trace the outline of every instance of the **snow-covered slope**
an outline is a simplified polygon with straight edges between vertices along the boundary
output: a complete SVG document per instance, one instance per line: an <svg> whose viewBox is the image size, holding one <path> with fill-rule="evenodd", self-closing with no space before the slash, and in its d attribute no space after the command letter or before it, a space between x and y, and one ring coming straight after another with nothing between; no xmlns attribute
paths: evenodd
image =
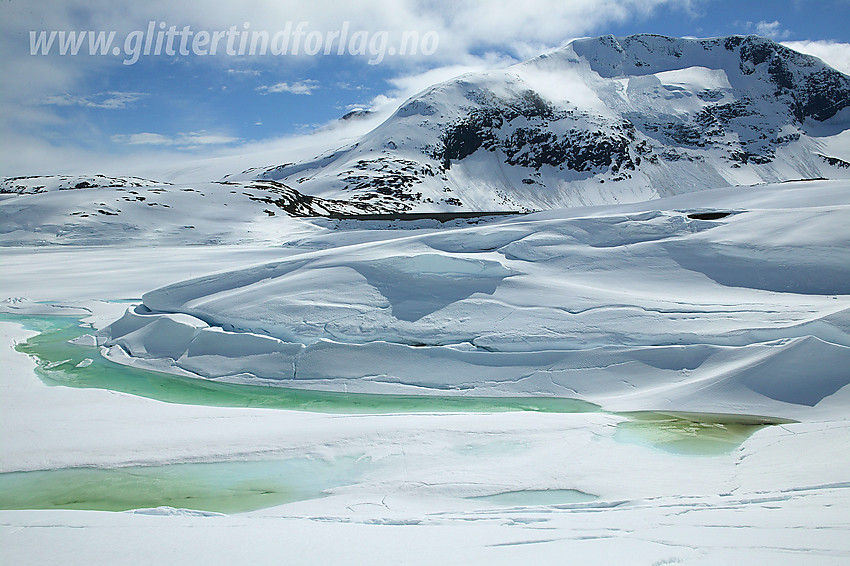
<svg viewBox="0 0 850 566"><path fill-rule="evenodd" d="M699 40L649 35L620 38L609 36L575 41L557 51L502 70L470 74L432 86L404 103L388 120L354 144L307 161L247 170L228 179L275 179L305 194L394 210L537 210L568 206L634 202L707 188L801 179L850 177L850 142L844 133L850 125L850 78L817 60L755 35Z"/></svg>
<svg viewBox="0 0 850 566"><path fill-rule="evenodd" d="M110 177L102 175L82 176L56 175L35 175L33 176L11 177L0 180L0 194L34 194L54 191L71 190L90 188L144 188L170 184L137 177Z"/></svg>
<svg viewBox="0 0 850 566"><path fill-rule="evenodd" d="M121 245L140 240L152 245L261 243L281 244L290 241L294 235L320 230L317 226L293 217L357 216L386 213L378 204L366 204L308 196L275 181L257 180L240 182L224 181L173 184L129 177L111 178L98 176L39 176L7 179L0 184L0 246L43 245ZM442 218L431 225L441 224L446 219Z"/></svg>
<svg viewBox="0 0 850 566"><path fill-rule="evenodd" d="M305 197L274 181L257 181L241 183L213 182L178 184L123 177L113 178L98 175L80 177L58 176L42 176L6 179L0 186L0 246L62 244L91 245L124 244L141 239L150 245L262 242L280 243L296 233L311 229L288 215L307 216L326 215L329 209L338 212L364 212L345 203L329 203L321 199Z"/></svg>
<svg viewBox="0 0 850 566"><path fill-rule="evenodd" d="M211 379L352 391L581 397L610 407L796 415L799 408L817 405L850 383L850 233L850 186L841 180L776 184L742 191L728 188L628 206L554 211L472 228L385 236L384 240L333 247L242 270L216 274L154 290L104 332L100 339L113 359Z"/></svg>

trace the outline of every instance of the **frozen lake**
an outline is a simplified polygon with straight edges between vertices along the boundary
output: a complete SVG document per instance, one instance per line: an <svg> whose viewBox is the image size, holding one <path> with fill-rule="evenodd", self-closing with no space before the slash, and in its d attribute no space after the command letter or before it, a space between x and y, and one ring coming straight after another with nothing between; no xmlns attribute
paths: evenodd
<svg viewBox="0 0 850 566"><path fill-rule="evenodd" d="M846 246L846 186L835 182L792 183L752 189L743 195L731 189L669 201L546 214L455 230L301 230L292 246L4 248L0 284L7 299L0 319L0 559L5 563L520 563L566 556L588 563L715 563L836 564L850 557L850 426L846 419L847 296L837 275ZM193 321L183 311L259 329L252 341L296 327L306 350L318 342L323 358L300 359L299 381L232 380L239 358L176 343L181 335L157 332L156 317L191 323L217 337L226 331ZM170 312L151 316L144 332L123 339L140 355L110 362L88 338L140 303L144 293L169 284L184 298L157 292L151 300ZM421 270L448 270L446 288L412 302L405 286L426 288L441 277ZM206 376L179 375L170 353L185 355ZM715 220L688 219L684 211L720 209L740 212ZM300 272L283 273L286 261L305 253ZM178 283L218 272L201 285ZM254 325L265 308L277 319ZM402 351L406 361L384 356Z"/></svg>

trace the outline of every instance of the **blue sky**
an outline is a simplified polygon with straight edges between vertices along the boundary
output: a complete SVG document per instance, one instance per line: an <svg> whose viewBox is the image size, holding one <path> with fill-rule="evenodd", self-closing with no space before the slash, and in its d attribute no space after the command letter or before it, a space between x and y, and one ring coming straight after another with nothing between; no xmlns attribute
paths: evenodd
<svg viewBox="0 0 850 566"><path fill-rule="evenodd" d="M82 169L124 167L141 161L178 162L209 155L244 154L295 143L318 128L317 138L353 107L376 109L378 120L405 98L431 83L467 71L507 65L555 47L575 37L606 34L625 35L644 32L697 37L758 33L817 55L846 72L850 69L850 0L733 2L722 0L530 0L523 4L506 0L445 2L374 0L370 2L253 2L242 7L230 2L207 2L201 10L158 0L125 4L103 0L57 2L6 0L0 8L0 56L7 79L0 88L0 131L6 149L0 159L0 175L95 171ZM435 34L439 41L433 53L387 57L379 64L367 64L371 55L304 55L288 55L141 56L136 64L123 65L124 55L30 55L30 31L115 31L119 46L132 30L145 30L149 21L211 32L249 23L252 30L279 31L287 23L309 22L307 29L323 34L340 29L344 22L372 38L384 31L391 47L405 30ZM368 121L351 126L351 134L373 125Z"/></svg>

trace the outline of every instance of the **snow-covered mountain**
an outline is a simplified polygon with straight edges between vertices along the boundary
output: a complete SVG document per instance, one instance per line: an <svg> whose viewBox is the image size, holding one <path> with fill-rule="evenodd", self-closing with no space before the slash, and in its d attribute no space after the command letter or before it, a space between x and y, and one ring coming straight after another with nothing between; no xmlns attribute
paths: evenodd
<svg viewBox="0 0 850 566"><path fill-rule="evenodd" d="M302 217L391 213L467 213L473 211L525 211L638 202L711 188L798 180L850 178L850 78L816 59L755 35L700 40L638 35L577 40L556 51L504 69L468 74L432 86L403 103L386 121L348 145L308 160L254 168L220 178L173 184L134 177L78 176L41 176L8 178L0 182L0 242L6 245L57 243L120 243L139 236L158 243L274 242L293 227L291 216Z"/></svg>
<svg viewBox="0 0 850 566"><path fill-rule="evenodd" d="M567 206L636 202L700 189L801 179L850 177L850 78L819 61L759 36L738 36L697 40L648 35L579 39L558 50L505 69L464 75L428 88L403 104L389 119L351 145L307 161L253 169L226 177L229 181L274 180L290 188L282 202L300 204L298 193L349 204L362 211L538 210Z"/></svg>

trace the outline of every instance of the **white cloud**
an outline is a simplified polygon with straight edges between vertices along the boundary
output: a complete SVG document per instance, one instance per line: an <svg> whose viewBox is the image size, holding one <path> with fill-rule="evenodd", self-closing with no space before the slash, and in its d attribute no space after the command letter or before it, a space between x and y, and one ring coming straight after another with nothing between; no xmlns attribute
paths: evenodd
<svg viewBox="0 0 850 566"><path fill-rule="evenodd" d="M815 56L821 59L826 63L836 69L846 74L850 75L850 43L846 43L830 41L785 41L783 45L800 52Z"/></svg>
<svg viewBox="0 0 850 566"><path fill-rule="evenodd" d="M288 93L300 95L310 95L315 90L319 88L319 83L314 80L309 79L290 83L284 82L280 82L273 85L265 85L257 87L255 90L263 95L277 93Z"/></svg>
<svg viewBox="0 0 850 566"><path fill-rule="evenodd" d="M764 21L760 21L753 25L749 22L748 22L758 35L778 40L785 39L791 36L790 31L784 29L783 30L779 21L774 20L770 22Z"/></svg>
<svg viewBox="0 0 850 566"><path fill-rule="evenodd" d="M89 95L71 95L66 93L61 95L50 95L46 96L41 100L41 104L46 105L69 106L77 106L110 109L115 109L126 108L141 98L148 95L150 93L124 92L111 91L113 92L100 93Z"/></svg>
<svg viewBox="0 0 850 566"><path fill-rule="evenodd" d="M446 65L417 72L403 74L387 80L393 88L367 101L349 106L367 109L374 112L388 114L393 111L406 100L432 85L467 73L471 73L506 67L519 62L518 60L506 55L499 55L490 53L480 57L468 56L463 64Z"/></svg>
<svg viewBox="0 0 850 566"><path fill-rule="evenodd" d="M456 0L450 3L431 0L348 2L329 0L312 0L308 2L280 2L276 0L259 0L249 3L212 0L199 9L190 3L161 0L117 4L112 0L30 0L24 3L3 3L0 31L21 51L19 44L28 45L28 30L70 30L79 29L116 30L119 40L132 31L145 31L149 21L161 22L181 28L188 24L193 30L224 31L235 25L240 32L247 22L251 31L281 32L287 23L309 22L307 32L329 33L339 30L343 22L348 22L350 32L363 31L373 34L384 31L397 40L404 31L437 32L440 46L431 59L456 62L467 54L491 47L515 49L525 45L558 45L569 37L581 36L600 31L608 24L641 20L660 8L677 9L684 13L692 9L695 0L526 0L520 5L514 0ZM193 58L197 61L216 61L221 65L233 60L222 47L216 56ZM81 65L84 57L66 57L65 62L70 65ZM407 64L409 57L389 57L384 60Z"/></svg>
<svg viewBox="0 0 850 566"><path fill-rule="evenodd" d="M261 72L259 70L247 69L227 69L227 73L231 75L241 76L248 77L256 77L261 75Z"/></svg>
<svg viewBox="0 0 850 566"><path fill-rule="evenodd" d="M363 90L366 88L365 85L359 84L355 84L345 81L340 81L335 84L337 89L346 90Z"/></svg>
<svg viewBox="0 0 850 566"><path fill-rule="evenodd" d="M239 142L239 138L221 134L214 134L201 131L199 132L180 133L175 136L169 136L161 134L147 132L115 135L110 138L114 143L133 145L158 146L168 146L180 149L194 149L204 146L216 146L233 144Z"/></svg>

